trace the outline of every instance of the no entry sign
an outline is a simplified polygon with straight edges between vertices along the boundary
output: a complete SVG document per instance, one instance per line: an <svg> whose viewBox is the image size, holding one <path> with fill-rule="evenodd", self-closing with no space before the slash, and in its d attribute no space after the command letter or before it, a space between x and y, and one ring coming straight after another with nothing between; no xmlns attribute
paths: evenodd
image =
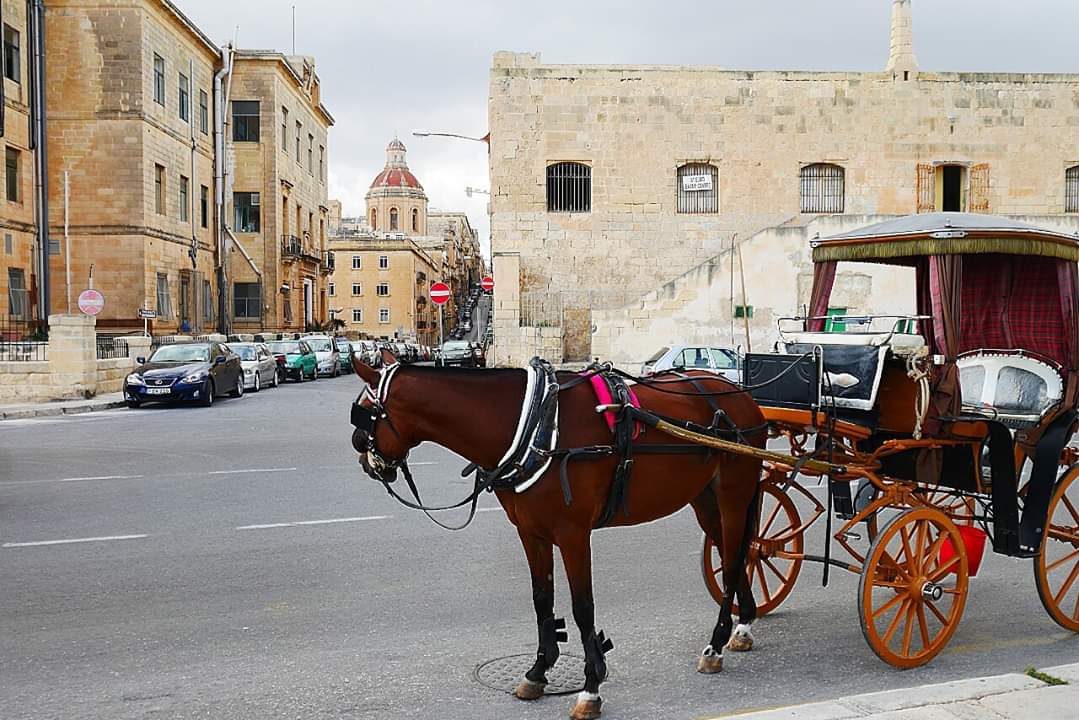
<svg viewBox="0 0 1079 720"><path fill-rule="evenodd" d="M87 289L80 293L78 300L78 307L85 314L93 316L97 315L103 308L105 300L103 295L99 291L92 289Z"/></svg>
<svg viewBox="0 0 1079 720"><path fill-rule="evenodd" d="M493 291L494 285L494 279L490 276L484 276L481 281L481 287L484 291L489 292Z"/></svg>
<svg viewBox="0 0 1079 720"><path fill-rule="evenodd" d="M450 289L448 285L442 282L436 282L431 285L430 292L431 301L437 305L445 304L450 299Z"/></svg>

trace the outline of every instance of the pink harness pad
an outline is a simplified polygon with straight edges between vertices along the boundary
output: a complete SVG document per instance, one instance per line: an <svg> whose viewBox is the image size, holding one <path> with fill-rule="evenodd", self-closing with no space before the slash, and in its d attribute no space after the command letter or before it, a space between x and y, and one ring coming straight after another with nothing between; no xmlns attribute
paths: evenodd
<svg viewBox="0 0 1079 720"><path fill-rule="evenodd" d="M598 405L607 405L615 402L607 385L603 378L598 375L593 375L588 379L596 396ZM603 415L609 429L613 434L617 421L617 414L613 411L605 411ZM628 388L631 405L636 408L640 408L640 403L632 387ZM635 422L632 438L637 439L643 429L639 422Z"/></svg>

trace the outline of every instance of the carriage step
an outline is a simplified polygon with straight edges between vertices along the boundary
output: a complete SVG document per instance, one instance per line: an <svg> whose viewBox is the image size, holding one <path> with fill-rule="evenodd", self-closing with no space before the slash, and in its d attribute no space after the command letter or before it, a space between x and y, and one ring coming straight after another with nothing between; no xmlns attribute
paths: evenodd
<svg viewBox="0 0 1079 720"><path fill-rule="evenodd" d="M860 541L862 538L861 534L849 531L847 532L840 533L840 538L853 541Z"/></svg>

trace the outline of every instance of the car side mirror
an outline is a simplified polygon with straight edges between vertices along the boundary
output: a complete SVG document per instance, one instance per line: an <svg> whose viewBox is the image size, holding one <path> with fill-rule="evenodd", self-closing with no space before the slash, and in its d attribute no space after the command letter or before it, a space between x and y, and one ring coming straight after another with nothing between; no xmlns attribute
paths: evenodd
<svg viewBox="0 0 1079 720"><path fill-rule="evenodd" d="M145 364L147 359L143 356L139 356L137 357L136 358L136 363L140 365Z"/></svg>
<svg viewBox="0 0 1079 720"><path fill-rule="evenodd" d="M226 362L227 358L223 355L220 355L215 358L214 363L216 365L222 364Z"/></svg>

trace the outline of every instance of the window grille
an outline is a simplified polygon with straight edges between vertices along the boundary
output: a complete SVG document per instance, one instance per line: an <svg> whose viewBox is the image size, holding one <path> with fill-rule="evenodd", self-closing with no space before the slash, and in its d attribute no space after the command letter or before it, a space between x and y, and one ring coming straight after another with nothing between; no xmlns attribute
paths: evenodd
<svg viewBox="0 0 1079 720"><path fill-rule="evenodd" d="M547 212L591 212L591 166L576 162L560 162L547 166Z"/></svg>
<svg viewBox="0 0 1079 720"><path fill-rule="evenodd" d="M363 323L362 314L362 309L357 309L353 308L352 311L352 322L357 323Z"/></svg>
<svg viewBox="0 0 1079 720"><path fill-rule="evenodd" d="M260 209L259 192L234 192L235 228L237 232L260 232Z"/></svg>
<svg viewBox="0 0 1079 720"><path fill-rule="evenodd" d="M3 27L3 76L17 83L21 82L20 41L19 32L5 24Z"/></svg>
<svg viewBox="0 0 1079 720"><path fill-rule="evenodd" d="M677 212L686 214L717 213L719 209L718 194L718 169L713 165L706 163L688 163L677 168Z"/></svg>
<svg viewBox="0 0 1079 720"><path fill-rule="evenodd" d="M234 286L234 318L255 319L260 317L259 283L244 283L236 282Z"/></svg>
<svg viewBox="0 0 1079 720"><path fill-rule="evenodd" d="M844 169L838 165L823 163L817 163L803 167L800 172L801 196L801 213L844 213Z"/></svg>
<svg viewBox="0 0 1079 720"><path fill-rule="evenodd" d="M1065 188L1065 211L1070 213L1079 212L1079 165L1066 169Z"/></svg>
<svg viewBox="0 0 1079 720"><path fill-rule="evenodd" d="M260 130L259 101L232 101L233 127L233 141L240 142L259 142Z"/></svg>
<svg viewBox="0 0 1079 720"><path fill-rule="evenodd" d="M389 287L388 283L379 283L376 287L376 295L382 297L389 296Z"/></svg>
<svg viewBox="0 0 1079 720"><path fill-rule="evenodd" d="M158 273L156 280L156 288L157 314L160 319L171 319L171 298L168 283L168 279L167 274Z"/></svg>

